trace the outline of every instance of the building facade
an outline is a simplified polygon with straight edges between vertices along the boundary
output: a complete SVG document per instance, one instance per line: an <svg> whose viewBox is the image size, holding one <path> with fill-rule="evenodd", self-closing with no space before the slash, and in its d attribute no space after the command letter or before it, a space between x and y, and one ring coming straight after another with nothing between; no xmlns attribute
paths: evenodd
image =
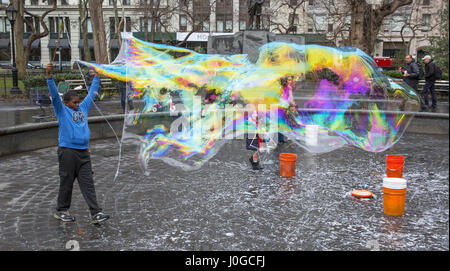
<svg viewBox="0 0 450 271"><path fill-rule="evenodd" d="M119 19L126 17L119 31L133 32L134 36L156 42L169 42L176 45L188 38L182 46L202 52L206 52L206 46L209 35L231 34L246 29L248 20L247 7L247 0L118 0L117 12ZM276 33L302 35L306 37L306 43L315 43L333 46L342 46L348 34L350 18L343 0L266 0L263 5L263 12L261 19L263 29ZM424 53L423 49L429 45L429 38L438 35L440 30L437 20L446 0L414 0L414 4L400 9L386 19L375 44L374 57L392 57L407 52L415 56L419 56ZM59 44L60 52L55 61L69 68L75 60L85 59L85 54L79 7L79 0L25 0L25 9L34 14L40 15L50 8L54 1L58 1L58 9L48 14L45 20L49 30L49 35L33 43L29 63L43 66L52 59L57 42L60 24L63 20L65 27ZM103 0L103 12L110 62L118 54L119 46L116 30L115 11L112 0ZM10 24L5 14L0 19L0 63L11 63L11 41ZM92 26L88 17L87 22L87 45L94 61ZM24 30L24 45L31 33L31 29L25 23ZM37 29L41 27L38 22L26 16L26 20L32 21ZM154 6L159 6L156 13L151 11ZM158 19L151 20L152 14ZM8 1L1 1L4 6Z"/></svg>

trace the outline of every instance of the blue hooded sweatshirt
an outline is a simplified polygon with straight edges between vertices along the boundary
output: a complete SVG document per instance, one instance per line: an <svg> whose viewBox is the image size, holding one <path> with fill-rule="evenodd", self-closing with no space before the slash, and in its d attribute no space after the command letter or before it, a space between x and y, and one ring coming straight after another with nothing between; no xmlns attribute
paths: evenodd
<svg viewBox="0 0 450 271"><path fill-rule="evenodd" d="M53 78L47 78L47 83L52 99L52 103L59 125L59 146L76 149L88 149L89 144L90 132L88 125L88 112L97 93L97 90L99 86L99 79L96 75L89 90L88 94L80 104L78 110L75 111L63 104L60 97L55 83Z"/></svg>

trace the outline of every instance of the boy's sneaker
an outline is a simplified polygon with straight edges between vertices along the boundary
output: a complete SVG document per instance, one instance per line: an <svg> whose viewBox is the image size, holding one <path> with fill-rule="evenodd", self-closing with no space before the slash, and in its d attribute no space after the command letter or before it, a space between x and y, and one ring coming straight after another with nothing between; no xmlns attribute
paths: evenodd
<svg viewBox="0 0 450 271"><path fill-rule="evenodd" d="M71 215L70 215L68 211L57 211L59 212L55 212L54 215L55 218L60 220L64 222L73 222L75 221L75 217Z"/></svg>
<svg viewBox="0 0 450 271"><path fill-rule="evenodd" d="M98 213L92 216L92 222L93 224L97 224L106 220L110 218L110 215L105 214L101 212Z"/></svg>

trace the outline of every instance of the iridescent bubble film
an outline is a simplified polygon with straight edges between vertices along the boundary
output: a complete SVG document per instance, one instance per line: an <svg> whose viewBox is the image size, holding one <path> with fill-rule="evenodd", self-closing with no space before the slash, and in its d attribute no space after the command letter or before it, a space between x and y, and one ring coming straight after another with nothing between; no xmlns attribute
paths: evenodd
<svg viewBox="0 0 450 271"><path fill-rule="evenodd" d="M263 140L261 150L269 151L277 147L279 132L296 144L313 153L328 152L347 145L373 152L381 152L393 146L401 137L419 107L419 97L408 85L395 82L381 73L372 58L357 48L333 48L316 45L300 45L292 43L276 42L267 43L259 49L259 57L254 64L244 55L223 55L201 54L187 49L141 41L133 37L124 38L119 56L109 65L80 62L108 77L130 83L128 90L135 107L126 111L122 140L138 144L138 159L144 171L149 174L151 159L159 159L186 170L197 169L217 153L227 140L241 140L245 150L244 138L255 138L258 134Z"/></svg>

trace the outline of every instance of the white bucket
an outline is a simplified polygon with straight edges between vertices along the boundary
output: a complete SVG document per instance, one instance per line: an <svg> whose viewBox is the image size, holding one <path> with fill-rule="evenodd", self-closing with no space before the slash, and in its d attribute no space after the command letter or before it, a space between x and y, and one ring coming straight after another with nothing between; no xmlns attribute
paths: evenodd
<svg viewBox="0 0 450 271"><path fill-rule="evenodd" d="M306 125L305 134L305 141L306 145L311 146L317 146L318 144L318 134L319 126L317 125Z"/></svg>
<svg viewBox="0 0 450 271"><path fill-rule="evenodd" d="M391 189L403 189L407 188L407 182L405 179L401 178L396 178L384 177L383 180L383 187Z"/></svg>

